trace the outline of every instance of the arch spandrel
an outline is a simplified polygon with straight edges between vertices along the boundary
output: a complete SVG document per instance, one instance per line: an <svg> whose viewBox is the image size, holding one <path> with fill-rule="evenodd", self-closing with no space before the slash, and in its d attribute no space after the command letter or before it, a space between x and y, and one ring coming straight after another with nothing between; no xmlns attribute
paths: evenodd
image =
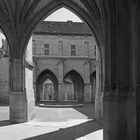
<svg viewBox="0 0 140 140"><path fill-rule="evenodd" d="M43 69L39 70L37 73L36 77L38 78L40 74L46 71L49 71L53 73L58 80L58 75L56 71L52 69L46 68Z"/></svg>
<svg viewBox="0 0 140 140"><path fill-rule="evenodd" d="M65 78L69 73L73 72L78 74L82 79L85 84L85 80L86 82L84 75L82 74L83 73L78 70L74 69L71 69L69 70L64 73L64 77L62 78Z"/></svg>

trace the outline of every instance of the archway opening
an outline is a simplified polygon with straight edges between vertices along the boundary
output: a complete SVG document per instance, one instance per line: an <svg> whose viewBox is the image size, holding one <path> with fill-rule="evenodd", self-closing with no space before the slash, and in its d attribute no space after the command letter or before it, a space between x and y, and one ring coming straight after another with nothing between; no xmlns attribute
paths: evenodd
<svg viewBox="0 0 140 140"><path fill-rule="evenodd" d="M73 70L69 72L64 76L65 89L66 87L65 92L65 100L69 100L73 101L72 100L80 102L83 102L84 100L84 82L82 76L77 72Z"/></svg>
<svg viewBox="0 0 140 140"><path fill-rule="evenodd" d="M65 22L69 21L78 22L82 22L84 21L80 19L75 13L71 12L71 10L69 10L69 9L65 7L62 7L57 9L44 20L46 21L52 21L63 22L61 21ZM66 19L66 15L68 15L67 17Z"/></svg>
<svg viewBox="0 0 140 140"><path fill-rule="evenodd" d="M80 66L76 69L83 75L84 75L84 82L86 82L86 91L88 95L85 96L87 96L85 100L87 102L91 102L90 79L90 71L94 71L92 70L95 69L95 64L99 57L100 58L99 51L96 39L93 33L85 22L78 17L71 9L63 7L57 7L60 9L54 9L57 10L46 18L45 17L45 21L40 22L36 27L33 32L32 38L33 54L34 62L36 65L36 73L41 70L40 69L48 68L52 69L58 73L58 87L60 87L61 91L58 89L61 93L62 95L66 94L61 92L65 92L63 86L61 86L64 81L63 82L64 73L68 72L67 70L75 69L76 65ZM64 16L66 17L66 14L70 14L75 16L72 20L68 19L69 20L68 22ZM65 99L60 97L60 101ZM33 79L36 79L36 75L35 73L35 78ZM73 90L71 87L71 91ZM60 16L63 15L62 17ZM41 64L43 63L44 65ZM72 88L72 83L71 86Z"/></svg>
<svg viewBox="0 0 140 140"><path fill-rule="evenodd" d="M70 20L68 21L47 21L46 16L49 16L53 12L59 8L61 8L60 5L57 8L56 7L44 15L41 19L45 19L45 21L40 20L33 32L32 36L33 58L35 66L34 77L34 86L36 98L36 101L41 101L40 93L43 93L43 83L48 79L52 81L51 76L45 77L46 73L43 69L48 69L53 71L57 77L54 81L57 81L57 92L55 100L61 103L65 104L64 100L65 101L76 101L84 103L84 102L88 103L92 103L91 82L90 77L91 73L95 70L96 63L101 56L99 55L100 51L98 44L94 35L87 23L82 20L84 22L78 22ZM84 110L77 108L70 109L75 112L79 113L78 118L79 119L86 116L86 119L95 117L95 108L94 104L87 104L91 107L85 105ZM76 117L69 115L71 116L67 116L69 119L73 119ZM56 116L60 115L60 112L63 112L60 107L59 112ZM66 116L65 113L61 113L62 118ZM103 102L99 102L101 107ZM102 112L101 108L96 108ZM69 10L73 12L72 8ZM98 72L100 75L101 77L101 72ZM102 91L98 91L99 94ZM77 13L78 14L78 11L74 11ZM89 114L92 112L92 115ZM96 104L98 107L98 103ZM73 112L69 113L72 114Z"/></svg>
<svg viewBox="0 0 140 140"><path fill-rule="evenodd" d="M36 86L37 89L36 92L37 90L36 95L36 100L37 102L42 101L57 101L58 87L58 82L56 77L54 73L48 70L46 70L41 73L39 75L37 79Z"/></svg>
<svg viewBox="0 0 140 140"><path fill-rule="evenodd" d="M42 101L50 101L54 100L54 87L53 82L49 79L47 79L43 84L43 96Z"/></svg>
<svg viewBox="0 0 140 140"><path fill-rule="evenodd" d="M32 38L32 43L33 59L35 64L34 85L34 89L37 97L39 91L39 88L35 86L39 84L36 83L39 72L45 69L52 69L57 75L58 82L57 101L62 102L66 100L73 100L81 102L86 102L90 103L95 101L98 109L101 113L102 111L101 103L103 103L103 98L98 96L98 100L96 100L95 95L97 94L101 94L101 84L104 83L100 81L104 78L102 78L102 60L99 46L98 45L97 40L93 32L89 26L88 20L84 20L84 15L82 18L82 13L79 12L71 7L71 8L67 5L62 4L58 6L47 12L43 14L46 15L41 18L46 20L42 21L40 20L36 27L33 31ZM79 71L83 78L83 82L81 85L76 78L81 81L82 81L79 77L73 78L73 74L69 73L70 75L65 76L71 69L75 69L78 73ZM97 85L99 86L98 91L95 89L93 89L93 81L91 74L94 70L98 71L96 74L98 81ZM60 16L66 12L64 10L68 11L68 12L73 14L78 19L67 19L67 13L62 17ZM76 90L80 90L81 94L76 94ZM70 93L66 93L71 91L71 96L69 96ZM38 96L36 100L40 100ZM77 87L73 85L78 85ZM95 91L98 93L93 93ZM98 61L98 65L96 65L97 63ZM54 18L53 16L54 13Z"/></svg>

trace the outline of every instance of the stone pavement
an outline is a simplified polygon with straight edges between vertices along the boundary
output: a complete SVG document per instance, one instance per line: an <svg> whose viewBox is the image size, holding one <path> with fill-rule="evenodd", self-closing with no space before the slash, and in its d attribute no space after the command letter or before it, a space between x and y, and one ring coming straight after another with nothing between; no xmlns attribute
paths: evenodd
<svg viewBox="0 0 140 140"><path fill-rule="evenodd" d="M0 140L52 140L103 140L103 136L102 125L98 123L94 120L94 105L92 104L85 104L84 107L80 107L70 108L72 107L66 108L56 108L42 107L36 106L35 110L36 114L36 118L33 120L29 122L20 124L10 124L8 120L9 120L9 107L7 106L0 106Z"/></svg>

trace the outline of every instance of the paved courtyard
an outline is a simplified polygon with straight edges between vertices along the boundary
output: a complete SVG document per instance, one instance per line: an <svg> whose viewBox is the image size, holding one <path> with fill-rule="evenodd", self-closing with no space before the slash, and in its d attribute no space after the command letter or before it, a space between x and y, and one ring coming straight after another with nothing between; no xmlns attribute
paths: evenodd
<svg viewBox="0 0 140 140"><path fill-rule="evenodd" d="M94 104L84 104L84 106L76 107L65 107L61 106L57 107L54 106L50 107L42 107L36 106L35 109L36 116L35 119L29 122L20 124L10 124L9 121L9 107L7 106L1 105L0 108L0 140L52 140L103 140L103 136L102 125L98 123L94 120Z"/></svg>

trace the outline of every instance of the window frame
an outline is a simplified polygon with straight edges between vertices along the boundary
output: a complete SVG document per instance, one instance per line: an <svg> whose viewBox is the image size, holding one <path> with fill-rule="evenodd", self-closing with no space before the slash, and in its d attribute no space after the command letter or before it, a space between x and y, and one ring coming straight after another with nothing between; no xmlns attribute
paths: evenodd
<svg viewBox="0 0 140 140"><path fill-rule="evenodd" d="M49 44L44 44L44 55L50 55L50 48Z"/></svg>
<svg viewBox="0 0 140 140"><path fill-rule="evenodd" d="M71 47L71 56L76 56L76 45L72 44Z"/></svg>

